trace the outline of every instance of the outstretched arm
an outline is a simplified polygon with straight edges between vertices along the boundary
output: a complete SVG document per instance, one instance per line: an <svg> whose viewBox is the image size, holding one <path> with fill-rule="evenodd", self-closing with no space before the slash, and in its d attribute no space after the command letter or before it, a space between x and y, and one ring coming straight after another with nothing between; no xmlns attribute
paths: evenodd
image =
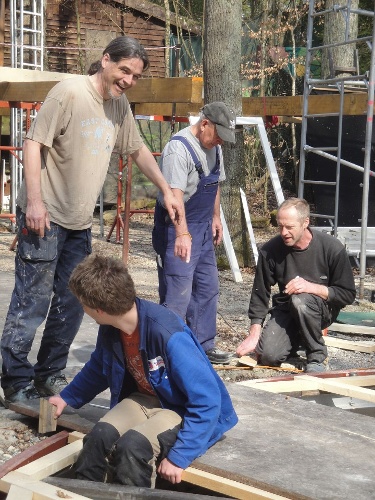
<svg viewBox="0 0 375 500"><path fill-rule="evenodd" d="M191 254L192 238L189 231L185 215L183 196L184 192L179 189L173 187L172 191L175 197L179 202L182 209L180 220L179 224L175 226L176 235L175 242L174 251L174 255L178 257L187 263L189 263Z"/></svg>
<svg viewBox="0 0 375 500"><path fill-rule="evenodd" d="M261 328L262 328L261 324L252 324L249 330L249 334L243 342L237 348L236 352L238 356L243 356L251 352L254 352L257 346L261 333Z"/></svg>
<svg viewBox="0 0 375 500"><path fill-rule="evenodd" d="M180 223L182 217L183 209L180 202L176 198L161 172L157 163L152 154L144 144L140 149L131 154L132 159L134 160L140 169L149 180L158 187L163 194L164 202L166 208L172 221L176 224Z"/></svg>

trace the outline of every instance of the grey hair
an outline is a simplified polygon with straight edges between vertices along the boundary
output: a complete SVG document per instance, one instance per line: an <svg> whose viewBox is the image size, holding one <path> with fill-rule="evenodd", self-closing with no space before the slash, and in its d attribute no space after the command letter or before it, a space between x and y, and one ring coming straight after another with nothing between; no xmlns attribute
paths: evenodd
<svg viewBox="0 0 375 500"><path fill-rule="evenodd" d="M288 199L287 199L283 202L281 204L278 209L278 213L281 209L287 209L293 207L296 209L298 216L299 220L305 220L305 219L310 217L310 209L309 205L306 200L302 198L292 197Z"/></svg>

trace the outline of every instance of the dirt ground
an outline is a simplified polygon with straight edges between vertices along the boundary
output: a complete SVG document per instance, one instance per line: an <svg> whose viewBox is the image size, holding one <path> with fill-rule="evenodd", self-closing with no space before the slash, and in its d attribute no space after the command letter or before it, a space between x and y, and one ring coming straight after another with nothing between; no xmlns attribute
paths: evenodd
<svg viewBox="0 0 375 500"><path fill-rule="evenodd" d="M222 349L235 352L237 346L247 334L249 323L247 311L254 274L254 268L241 269L243 281L238 283L234 281L231 270L219 270L220 290L218 313L217 346ZM136 214L131 218L129 243L130 247L128 266L136 285L138 295L143 298L158 302L157 279L155 257L151 243L152 215ZM4 462L43 437L37 433L35 421L31 421L4 408L0 408L0 463ZM374 355L339 349L329 348L330 370L375 367ZM226 383L255 378L265 378L291 374L291 370L280 370L240 367L236 358L230 367L224 369L217 367L218 373ZM115 230L110 242L105 241L111 226L104 226L103 238L100 234L100 224L97 216L93 228L93 251L101 254L122 257L123 245L115 243ZM9 232L5 224L0 229L0 272L14 270L14 253L8 250L15 236ZM371 293L375 288L375 277L374 268L369 268L365 281L365 299L348 306L345 310L375 312L375 304L370 301ZM275 235L275 227L264 230L255 230L256 241L260 244ZM356 285L359 285L358 271L354 269ZM341 338L356 339L352 335L348 336L339 334ZM373 340L366 336L366 340Z"/></svg>

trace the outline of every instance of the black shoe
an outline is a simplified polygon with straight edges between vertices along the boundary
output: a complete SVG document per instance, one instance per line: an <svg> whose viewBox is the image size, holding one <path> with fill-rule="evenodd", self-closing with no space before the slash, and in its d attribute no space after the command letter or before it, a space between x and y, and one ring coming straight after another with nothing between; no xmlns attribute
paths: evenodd
<svg viewBox="0 0 375 500"><path fill-rule="evenodd" d="M35 386L41 397L46 397L50 396L57 395L68 385L68 383L64 374L59 374L55 375L51 375L46 379L42 380L37 378L34 381Z"/></svg>
<svg viewBox="0 0 375 500"><path fill-rule="evenodd" d="M40 395L36 389L33 384L30 384L25 387L19 390L8 395L4 394L5 398L5 404L7 408L11 403L27 403L28 401L40 398Z"/></svg>
<svg viewBox="0 0 375 500"><path fill-rule="evenodd" d="M209 360L212 364L224 364L222 365L230 364L230 361L234 358L235 354L223 351L222 351L216 348L214 348L207 351L206 350L206 354Z"/></svg>

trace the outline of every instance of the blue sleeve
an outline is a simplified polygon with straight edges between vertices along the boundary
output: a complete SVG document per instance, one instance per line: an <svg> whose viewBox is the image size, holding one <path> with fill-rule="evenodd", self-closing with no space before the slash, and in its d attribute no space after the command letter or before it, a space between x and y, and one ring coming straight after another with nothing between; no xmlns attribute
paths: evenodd
<svg viewBox="0 0 375 500"><path fill-rule="evenodd" d="M81 370L60 394L63 400L69 405L74 408L79 408L93 399L104 390L108 388L108 380L103 370L102 355L102 346L99 335L96 347L89 360Z"/></svg>
<svg viewBox="0 0 375 500"><path fill-rule="evenodd" d="M198 348L191 337L184 332L173 334L167 345L167 351L170 367L170 376L173 382L186 397L185 413L183 420L182 427L177 436L176 442L168 454L168 459L176 465L184 469L189 466L192 461L207 450L209 441L215 429L219 418L221 407L221 397L220 390L203 352Z"/></svg>

